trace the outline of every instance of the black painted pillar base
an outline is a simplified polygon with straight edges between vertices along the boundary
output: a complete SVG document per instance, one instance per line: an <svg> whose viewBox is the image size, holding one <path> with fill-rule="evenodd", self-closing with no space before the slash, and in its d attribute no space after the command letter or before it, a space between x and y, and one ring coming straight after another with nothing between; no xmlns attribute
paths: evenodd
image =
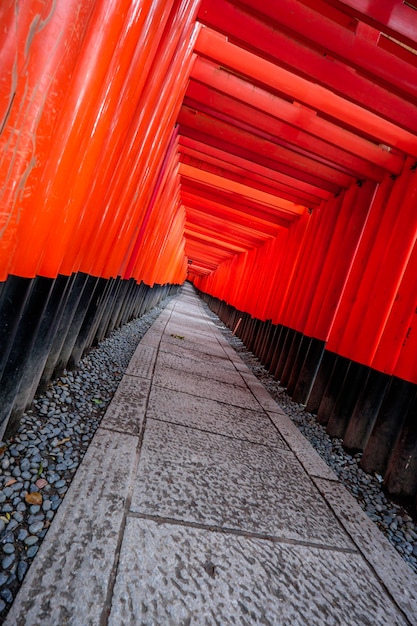
<svg viewBox="0 0 417 626"><path fill-rule="evenodd" d="M0 385L0 439L11 414L16 397L23 384L26 390L31 388L31 377L23 382L22 378L23 374L31 369L31 352L38 333L42 317L48 301L53 284L53 279L37 277L33 279L32 286L25 301L19 320L19 324L13 339L13 345L3 372Z"/></svg>
<svg viewBox="0 0 417 626"><path fill-rule="evenodd" d="M63 302L62 313L51 347L38 387L37 393L43 393L46 389L49 382L52 379L55 367L65 341L68 330L71 326L74 315L87 279L87 275L83 273L78 273L71 277L70 287L66 294L65 301Z"/></svg>
<svg viewBox="0 0 417 626"><path fill-rule="evenodd" d="M301 335L298 342L298 346L297 351L291 370L287 385L287 393L292 397L304 362L309 348L310 342L310 338L303 335Z"/></svg>
<svg viewBox="0 0 417 626"><path fill-rule="evenodd" d="M292 338L290 343L289 343L285 362L280 379L283 386L287 387L287 393L288 391L288 385L293 367L296 360L299 348L302 338L302 334L299 332L294 330L292 333Z"/></svg>
<svg viewBox="0 0 417 626"><path fill-rule="evenodd" d="M345 380L350 361L349 359L338 356L335 361L333 369L320 402L320 403L317 413L317 420L320 424L327 425L327 424L335 406Z"/></svg>
<svg viewBox="0 0 417 626"><path fill-rule="evenodd" d="M376 420L391 379L389 375L379 372L375 370L371 370L364 387L358 398L344 437L343 444L345 448L351 451L362 451L365 447Z"/></svg>
<svg viewBox="0 0 417 626"><path fill-rule="evenodd" d="M266 369L270 370L271 364L276 347L276 343L279 335L279 326L274 324L271 327L270 337L269 338L266 346L265 347L265 354L263 363Z"/></svg>
<svg viewBox="0 0 417 626"><path fill-rule="evenodd" d="M23 312L26 303L34 284L33 279L10 276L2 285L0 297L0 380L6 366L16 333L19 326L19 321Z"/></svg>
<svg viewBox="0 0 417 626"><path fill-rule="evenodd" d="M389 493L398 497L415 498L417 494L417 395L410 406L399 436L389 461L387 471L384 478L384 485Z"/></svg>
<svg viewBox="0 0 417 626"><path fill-rule="evenodd" d="M384 476L391 456L412 403L416 403L417 397L417 385L411 383L393 376L365 448L360 463L361 467L367 472L375 472Z"/></svg>
<svg viewBox="0 0 417 626"><path fill-rule="evenodd" d="M69 359L77 337L80 330L87 310L95 289L98 279L92 276L87 276L75 311L70 325L67 330L62 348L54 368L53 377L59 377L67 366Z"/></svg>
<svg viewBox="0 0 417 626"><path fill-rule="evenodd" d="M281 381L281 377L284 370L290 348L296 331L290 328L286 328L283 334L279 358L276 368L273 374L275 379Z"/></svg>
<svg viewBox="0 0 417 626"><path fill-rule="evenodd" d="M365 385L369 372L369 368L361 364L349 361L347 372L340 391L335 403L327 424L327 431L331 436L343 438L354 410L356 403L358 397Z"/></svg>
<svg viewBox="0 0 417 626"><path fill-rule="evenodd" d="M287 329L280 324L277 325L274 339L274 344L270 356L271 360L270 365L268 369L271 375L275 377L274 375L280 356L282 346L285 338L285 334Z"/></svg>
<svg viewBox="0 0 417 626"><path fill-rule="evenodd" d="M7 431L9 435L13 433L17 430L22 415L33 399L52 344L55 332L60 319L62 303L70 280L69 277L60 275L55 280L51 289L32 348L25 363L24 369L22 372L18 391L16 394L8 422Z"/></svg>
<svg viewBox="0 0 417 626"><path fill-rule="evenodd" d="M305 337L308 343L305 357L300 370L294 389L292 396L294 401L303 404L307 403L311 391L325 351L325 342L317 339Z"/></svg>
<svg viewBox="0 0 417 626"><path fill-rule="evenodd" d="M337 357L335 353L325 350L324 352L311 389L306 406L306 410L312 413L317 413L323 395L334 367Z"/></svg>
<svg viewBox="0 0 417 626"><path fill-rule="evenodd" d="M68 369L76 369L83 354L88 347L88 339L90 331L95 319L99 313L100 298L106 286L106 279L101 278L96 280L96 284L90 303L86 312L80 329L76 338L70 355L67 364Z"/></svg>

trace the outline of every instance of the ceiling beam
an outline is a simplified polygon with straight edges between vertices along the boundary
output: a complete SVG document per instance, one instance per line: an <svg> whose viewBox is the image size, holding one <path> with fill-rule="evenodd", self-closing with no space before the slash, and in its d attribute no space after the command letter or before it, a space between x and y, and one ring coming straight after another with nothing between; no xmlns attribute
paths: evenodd
<svg viewBox="0 0 417 626"><path fill-rule="evenodd" d="M406 101L400 96L390 91L390 87L379 85L339 60L328 54L323 54L323 49L312 48L282 32L269 23L261 20L260 16L251 14L228 0L203 0L198 19L208 26L228 36L229 40L305 78L329 89L341 96L413 133L417 133L417 120L415 114L415 102Z"/></svg>

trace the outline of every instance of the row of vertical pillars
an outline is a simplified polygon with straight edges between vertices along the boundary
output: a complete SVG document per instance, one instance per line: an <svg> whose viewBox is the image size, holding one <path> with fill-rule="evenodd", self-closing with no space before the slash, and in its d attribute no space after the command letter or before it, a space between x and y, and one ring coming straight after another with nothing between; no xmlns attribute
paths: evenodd
<svg viewBox="0 0 417 626"><path fill-rule="evenodd" d="M151 288L132 280L98 278L82 273L77 273L70 276L59 276L54 279L39 277L32 279L11 276L0 285L0 438L11 436L17 429L23 412L31 403L36 393L45 391L49 381L58 376L66 369L75 369L81 358L92 346L96 345L113 331L129 321L139 317L156 305L164 298L177 290L179 286L157 285Z"/></svg>
<svg viewBox="0 0 417 626"><path fill-rule="evenodd" d="M326 427L328 433L343 440L344 447L351 453L362 452L360 464L365 471L383 476L384 488L392 495L417 509L417 385L383 373L328 351L324 342L304 335L290 328L268 321L262 321L238 310L225 302L201 292L200 296L219 317L244 343L277 381L287 389L287 393L294 401L305 405L308 412L316 414L318 422Z"/></svg>

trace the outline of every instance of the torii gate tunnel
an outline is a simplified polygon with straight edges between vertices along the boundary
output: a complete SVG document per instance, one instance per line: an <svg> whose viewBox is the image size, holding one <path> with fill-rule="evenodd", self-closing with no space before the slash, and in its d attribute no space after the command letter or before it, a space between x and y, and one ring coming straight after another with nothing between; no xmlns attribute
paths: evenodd
<svg viewBox="0 0 417 626"><path fill-rule="evenodd" d="M54 375L77 364L82 354L117 326L141 314L189 279L208 303L241 337L277 379L351 450L363 450L362 466L381 475L390 494L416 499L417 482L417 0L27 0L2 0L0 7L0 337L0 436L14 433L25 408Z"/></svg>

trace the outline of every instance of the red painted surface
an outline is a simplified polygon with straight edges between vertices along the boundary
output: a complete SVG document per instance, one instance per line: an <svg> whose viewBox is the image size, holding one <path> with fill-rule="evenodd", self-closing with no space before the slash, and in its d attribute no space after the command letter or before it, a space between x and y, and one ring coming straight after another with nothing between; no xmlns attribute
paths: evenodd
<svg viewBox="0 0 417 626"><path fill-rule="evenodd" d="M0 143L0 281L9 275L53 277L80 271L105 278L120 276L148 283L182 283L187 276L202 289L259 318L269 319L326 342L328 350L417 383L416 341L417 129L417 13L400 1L330 0L177 0L113 0L19 3L7 0L0 5Z"/></svg>

